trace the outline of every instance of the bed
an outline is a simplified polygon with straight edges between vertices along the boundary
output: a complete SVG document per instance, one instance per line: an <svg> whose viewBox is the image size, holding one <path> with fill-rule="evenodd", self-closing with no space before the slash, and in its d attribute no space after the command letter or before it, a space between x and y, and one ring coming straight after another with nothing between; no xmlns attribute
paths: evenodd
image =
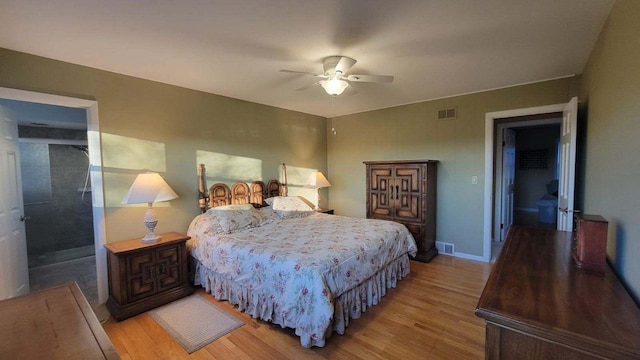
<svg viewBox="0 0 640 360"><path fill-rule="evenodd" d="M409 254L415 255L417 248L414 240L404 225L389 221L353 218L319 213L301 205L299 198L282 196L282 184L272 179L267 185L259 181L251 184L236 183L230 188L223 183L214 184L204 195L204 169L200 168L200 184L202 213L192 221L187 234L192 238L188 244L194 263L194 282L218 299L228 301L253 317L294 329L304 347L323 346L333 331L343 335L350 319L357 319L369 307L377 304L388 288L395 288L398 281L410 273ZM271 206L264 206L267 197L274 201Z"/></svg>

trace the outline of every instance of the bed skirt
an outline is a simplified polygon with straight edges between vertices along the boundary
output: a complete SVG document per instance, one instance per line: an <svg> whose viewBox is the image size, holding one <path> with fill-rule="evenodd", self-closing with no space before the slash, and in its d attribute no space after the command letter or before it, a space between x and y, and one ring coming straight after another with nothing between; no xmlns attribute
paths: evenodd
<svg viewBox="0 0 640 360"><path fill-rule="evenodd" d="M397 281L410 274L410 263L408 255L405 254L391 262L367 280L333 299L333 319L326 328L323 334L312 333L297 324L286 319L284 315L280 313L268 296L261 293L256 293L233 282L228 281L225 277L209 269L194 258L195 268L195 274L194 283L203 287L218 300L226 300L230 303L238 306L239 310L247 313L256 318L274 323L284 327L294 328L296 335L300 337L301 344L306 348L314 346L321 347L325 345L325 341L333 331L343 335L350 319L357 319L370 307L378 304L389 288L396 288Z"/></svg>

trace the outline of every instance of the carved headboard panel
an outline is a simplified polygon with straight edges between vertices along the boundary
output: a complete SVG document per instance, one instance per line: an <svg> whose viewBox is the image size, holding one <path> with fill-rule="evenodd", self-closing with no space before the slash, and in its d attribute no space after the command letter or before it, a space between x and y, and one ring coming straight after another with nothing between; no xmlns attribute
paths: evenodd
<svg viewBox="0 0 640 360"><path fill-rule="evenodd" d="M256 181L251 184L251 198L250 202L253 204L263 204L265 199L268 197L265 184L261 181Z"/></svg>
<svg viewBox="0 0 640 360"><path fill-rule="evenodd" d="M285 196L287 196L282 194L282 189L280 184L278 180L272 180L268 182L268 183L266 191L267 196L265 197Z"/></svg>
<svg viewBox="0 0 640 360"><path fill-rule="evenodd" d="M208 207L210 208L227 205L231 204L231 193L227 185L222 183L217 183L212 186L209 190L209 200Z"/></svg>
<svg viewBox="0 0 640 360"><path fill-rule="evenodd" d="M206 193L206 180L204 164L200 164L198 168L199 182L198 188L199 196L199 206L202 213L206 212L207 209L210 208L232 204L252 204L257 207L264 205L264 198L283 195L282 193L284 188L278 180L270 180L267 186L261 181L254 181L250 186L243 182L237 182L232 185L231 190L225 183L217 183L210 187Z"/></svg>
<svg viewBox="0 0 640 360"><path fill-rule="evenodd" d="M232 185L232 204L250 204L250 197L249 186L245 183L241 182L237 182Z"/></svg>

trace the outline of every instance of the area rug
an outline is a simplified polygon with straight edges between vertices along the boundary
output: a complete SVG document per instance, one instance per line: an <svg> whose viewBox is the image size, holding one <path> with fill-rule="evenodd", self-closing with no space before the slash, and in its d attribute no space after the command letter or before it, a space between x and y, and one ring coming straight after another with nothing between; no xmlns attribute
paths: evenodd
<svg viewBox="0 0 640 360"><path fill-rule="evenodd" d="M190 354L243 325L243 322L230 315L199 295L195 294L150 311L149 315L155 320L182 345L185 350Z"/></svg>

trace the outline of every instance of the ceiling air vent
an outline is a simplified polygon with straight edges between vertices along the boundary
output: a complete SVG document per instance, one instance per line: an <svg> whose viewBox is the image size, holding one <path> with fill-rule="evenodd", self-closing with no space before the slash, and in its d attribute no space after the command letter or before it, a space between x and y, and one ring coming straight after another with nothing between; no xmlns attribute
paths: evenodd
<svg viewBox="0 0 640 360"><path fill-rule="evenodd" d="M457 108L453 107L455 108L444 109L438 111L438 120L447 119L453 119L457 118Z"/></svg>

